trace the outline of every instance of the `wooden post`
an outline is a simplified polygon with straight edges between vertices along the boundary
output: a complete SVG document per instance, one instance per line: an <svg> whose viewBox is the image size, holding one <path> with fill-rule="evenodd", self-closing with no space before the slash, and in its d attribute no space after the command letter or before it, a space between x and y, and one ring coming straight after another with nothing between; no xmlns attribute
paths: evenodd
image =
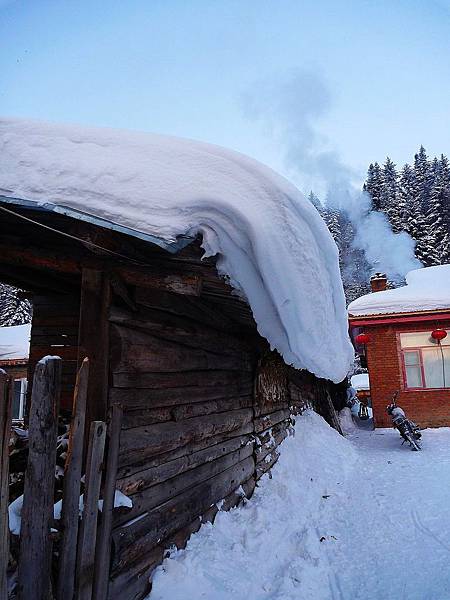
<svg viewBox="0 0 450 600"><path fill-rule="evenodd" d="M79 343L78 362L79 367L83 359L88 355L90 363L90 374L88 388L86 410L86 421L87 427L93 420L105 420L107 412L108 392L109 327L108 319L111 293L109 276L102 271L87 268L83 268L82 273L80 313L78 343Z"/></svg>
<svg viewBox="0 0 450 600"><path fill-rule="evenodd" d="M63 485L62 514L61 519L62 533L57 594L58 600L72 600L74 592L74 581L76 566L76 557L79 517L79 502L83 452L83 445L87 391L89 372L89 360L85 357L78 373L75 388L67 457L65 465L65 473Z"/></svg>
<svg viewBox="0 0 450 600"><path fill-rule="evenodd" d="M18 585L18 600L28 600L32 598L39 600L47 600L51 587L51 569L52 543L50 531L53 520L54 488L55 476L57 428L59 405L61 370L61 360L56 357L47 357L37 363L34 376L30 416L29 439L29 453L25 481L21 528Z"/></svg>
<svg viewBox="0 0 450 600"><path fill-rule="evenodd" d="M118 464L118 460L123 410L121 405L113 404L111 408L110 419L108 429L108 450L106 466L106 473L103 496L103 505L95 559L94 600L106 600L107 596L109 579L112 523Z"/></svg>
<svg viewBox="0 0 450 600"><path fill-rule="evenodd" d="M0 563L0 600L7 600L8 596L7 583L7 571L9 552L9 530L8 515L9 493L9 442L11 431L11 418L13 386L11 381L4 371L0 370L0 556L2 559Z"/></svg>
<svg viewBox="0 0 450 600"><path fill-rule="evenodd" d="M90 600L92 596L96 540L97 534L98 504L101 482L102 470L106 433L106 423L101 421L95 421L91 423L87 459L83 514L78 547L77 581L76 600Z"/></svg>

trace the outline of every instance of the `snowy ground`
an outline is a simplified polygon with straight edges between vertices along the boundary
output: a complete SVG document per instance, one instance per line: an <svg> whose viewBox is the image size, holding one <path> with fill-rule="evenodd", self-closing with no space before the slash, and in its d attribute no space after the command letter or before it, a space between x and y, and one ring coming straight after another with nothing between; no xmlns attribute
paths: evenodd
<svg viewBox="0 0 450 600"><path fill-rule="evenodd" d="M393 430L355 431L344 440L312 412L298 420L295 437L289 437L283 445L281 458L272 479L265 479L249 503L243 508L219 514L214 525L204 526L200 532L192 537L186 550L174 553L159 569L155 577L151 600L228 600L238 598L248 600L391 600L450 600L450 429L428 430L424 432L423 452L418 453L401 446L399 437Z"/></svg>

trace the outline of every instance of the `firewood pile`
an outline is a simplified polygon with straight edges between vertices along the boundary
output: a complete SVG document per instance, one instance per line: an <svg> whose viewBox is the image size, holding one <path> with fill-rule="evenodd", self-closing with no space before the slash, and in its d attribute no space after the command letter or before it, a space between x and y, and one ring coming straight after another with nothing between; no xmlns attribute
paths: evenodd
<svg viewBox="0 0 450 600"><path fill-rule="evenodd" d="M28 455L28 429L23 425L14 425L11 430L11 434L9 444L9 501L10 503L23 494L24 488L25 473L27 465ZM55 484L55 503L62 498L62 487L64 472L64 467L67 454L70 422L70 417L62 415L59 422L56 453Z"/></svg>

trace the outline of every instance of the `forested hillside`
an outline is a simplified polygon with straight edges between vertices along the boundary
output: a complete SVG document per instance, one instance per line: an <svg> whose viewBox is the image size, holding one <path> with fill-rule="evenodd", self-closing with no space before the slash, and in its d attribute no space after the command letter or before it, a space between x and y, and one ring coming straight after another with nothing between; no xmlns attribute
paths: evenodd
<svg viewBox="0 0 450 600"><path fill-rule="evenodd" d="M450 164L448 158L442 154L439 158L429 159L422 145L412 164L406 164L399 170L388 156L383 165L376 163L370 164L363 190L371 197L373 210L385 213L394 232L406 231L416 242L415 255L426 266L450 263ZM348 302L361 295L370 291L369 280L373 267L367 261L363 251L354 244L355 230L350 218L342 203L337 209L333 204L332 195L322 204L312 191L309 198L319 211L325 221L339 248L342 277Z"/></svg>
<svg viewBox="0 0 450 600"><path fill-rule="evenodd" d="M422 145L419 152L415 155L413 165L405 164L399 172L389 156L381 167L377 162L369 166L367 179L363 187L371 197L374 209L386 213L394 231L407 231L416 242L416 256L426 266L450 263L450 166L448 158L442 154L440 158L429 159Z"/></svg>

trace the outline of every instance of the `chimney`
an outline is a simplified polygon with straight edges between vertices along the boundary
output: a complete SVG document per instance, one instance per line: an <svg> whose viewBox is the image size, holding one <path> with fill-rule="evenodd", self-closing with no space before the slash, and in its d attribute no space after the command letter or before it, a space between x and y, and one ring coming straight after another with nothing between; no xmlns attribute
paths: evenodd
<svg viewBox="0 0 450 600"><path fill-rule="evenodd" d="M376 292L383 291L387 289L387 279L386 274L380 273L376 273L371 277L370 281L372 292Z"/></svg>

